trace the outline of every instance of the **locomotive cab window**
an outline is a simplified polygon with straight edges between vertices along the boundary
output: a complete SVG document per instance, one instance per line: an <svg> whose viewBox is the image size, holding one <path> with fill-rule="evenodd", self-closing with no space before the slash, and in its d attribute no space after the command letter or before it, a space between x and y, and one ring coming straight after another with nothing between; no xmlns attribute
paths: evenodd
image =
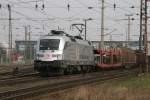
<svg viewBox="0 0 150 100"><path fill-rule="evenodd" d="M59 48L60 40L58 39L43 39L41 40L40 41L40 50L58 50Z"/></svg>

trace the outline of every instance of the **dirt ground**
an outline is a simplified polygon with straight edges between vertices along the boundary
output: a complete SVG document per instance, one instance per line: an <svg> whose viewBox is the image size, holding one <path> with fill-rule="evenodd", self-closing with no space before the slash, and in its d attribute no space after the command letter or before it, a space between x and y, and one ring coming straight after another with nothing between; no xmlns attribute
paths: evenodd
<svg viewBox="0 0 150 100"><path fill-rule="evenodd" d="M129 77L125 79L117 80L113 81L109 81L102 84L91 85L87 85L78 87L68 90L61 91L58 93L52 94L48 94L37 97L36 97L29 100L150 100L150 75L145 75L143 76L133 77Z"/></svg>

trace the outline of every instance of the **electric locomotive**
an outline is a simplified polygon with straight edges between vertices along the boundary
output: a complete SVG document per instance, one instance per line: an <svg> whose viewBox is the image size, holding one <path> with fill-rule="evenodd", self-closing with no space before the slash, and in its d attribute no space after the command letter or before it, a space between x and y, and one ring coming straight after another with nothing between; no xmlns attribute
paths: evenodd
<svg viewBox="0 0 150 100"><path fill-rule="evenodd" d="M62 31L60 31L52 30L50 34L42 37L38 40L36 52L36 57L34 61L34 69L42 74L47 74L45 75L57 73L59 74L72 73L83 71L87 72L93 70L94 70L94 60L93 47L89 41L84 40L79 36L71 36Z"/></svg>

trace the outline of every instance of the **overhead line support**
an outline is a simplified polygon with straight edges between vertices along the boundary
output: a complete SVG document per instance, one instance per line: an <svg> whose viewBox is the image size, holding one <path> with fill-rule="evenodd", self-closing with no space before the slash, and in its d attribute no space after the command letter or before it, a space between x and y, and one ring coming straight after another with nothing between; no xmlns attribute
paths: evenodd
<svg viewBox="0 0 150 100"><path fill-rule="evenodd" d="M102 4L101 13L101 43L100 47L104 47L104 0L102 0Z"/></svg>
<svg viewBox="0 0 150 100"><path fill-rule="evenodd" d="M11 20L12 22L11 13L11 7L8 3L7 7L8 5L9 17L9 28L8 41L9 47L9 51L8 56L9 54L9 61L11 65L12 59L11 61L12 51L12 24Z"/></svg>
<svg viewBox="0 0 150 100"><path fill-rule="evenodd" d="M145 57L145 62L146 72L148 73L149 72L148 59L148 54L147 39L147 19L148 21L147 12L147 8L148 8L147 4L149 0L141 0L140 16L140 37L139 41L140 39L139 44L139 49L144 51ZM143 38L143 43L142 40L142 36ZM144 48L141 47L144 46Z"/></svg>

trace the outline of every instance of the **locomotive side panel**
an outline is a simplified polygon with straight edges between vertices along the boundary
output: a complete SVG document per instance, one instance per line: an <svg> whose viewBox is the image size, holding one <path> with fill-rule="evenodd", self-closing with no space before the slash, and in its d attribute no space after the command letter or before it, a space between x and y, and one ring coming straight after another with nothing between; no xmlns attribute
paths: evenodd
<svg viewBox="0 0 150 100"><path fill-rule="evenodd" d="M93 50L92 46L88 45L81 44L73 42L67 42L64 48L64 60L68 62L67 64L72 65L93 65L94 63L94 59Z"/></svg>
<svg viewBox="0 0 150 100"><path fill-rule="evenodd" d="M76 58L76 48L75 43L70 42L66 42L63 52L65 62L66 61L70 61L70 64L72 60L73 62Z"/></svg>

